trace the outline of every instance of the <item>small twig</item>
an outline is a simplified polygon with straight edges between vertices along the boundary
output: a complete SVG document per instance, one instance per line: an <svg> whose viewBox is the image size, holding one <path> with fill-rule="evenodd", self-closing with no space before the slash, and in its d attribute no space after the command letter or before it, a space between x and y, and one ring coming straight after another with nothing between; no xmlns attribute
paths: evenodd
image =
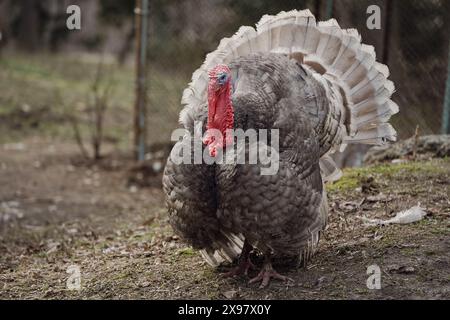
<svg viewBox="0 0 450 320"><path fill-rule="evenodd" d="M68 117L68 119L73 129L74 137L81 153L82 155L85 159L89 159L89 154L85 147L84 146L83 140L79 127L78 122L78 118L73 114L68 114L66 105L60 91L58 89L56 92L56 101L58 101L61 105L64 112Z"/></svg>
<svg viewBox="0 0 450 320"><path fill-rule="evenodd" d="M104 114L108 106L108 100L111 88L112 88L112 83L111 78L107 83L105 88L101 89L101 84L103 76L103 66L101 62L97 66L97 71L92 88L93 93L94 97L94 105L91 109L92 132L91 136L91 140L94 154L93 157L97 160L101 158L101 147L103 139L103 130Z"/></svg>
<svg viewBox="0 0 450 320"><path fill-rule="evenodd" d="M89 159L89 155L85 147L84 146L83 140L79 129L78 122L76 116L70 116L69 119L72 126L74 132L74 136L78 146L82 155L85 159Z"/></svg>

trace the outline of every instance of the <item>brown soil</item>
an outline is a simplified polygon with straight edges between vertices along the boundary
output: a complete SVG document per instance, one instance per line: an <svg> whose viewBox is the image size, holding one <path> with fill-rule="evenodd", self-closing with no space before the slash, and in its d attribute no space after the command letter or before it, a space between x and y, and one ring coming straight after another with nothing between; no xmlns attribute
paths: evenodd
<svg viewBox="0 0 450 320"><path fill-rule="evenodd" d="M397 299L415 298L436 299L450 298L450 160L432 160L416 163L411 167L394 166L376 167L359 172L348 171L340 185L330 187L330 201L331 211L329 225L316 256L306 269L279 271L294 279L295 283L287 285L274 280L267 289L259 290L256 285L247 285L248 278L223 279L220 272L212 269L204 263L199 255L174 235L168 224L161 190L152 183L146 189L129 184L131 161L122 157L108 158L94 165L80 161L75 146L61 143L52 145L42 141L24 141L24 148L0 146L0 298L5 299L104 299L112 298L165 299L214 299L223 298L246 299ZM388 219L396 213L419 203L427 209L428 215L424 220L411 224L368 227L360 220L360 216ZM381 269L381 290L371 290L366 287L367 266L377 264ZM81 291L72 291L66 287L69 265L77 265L81 271Z"/></svg>

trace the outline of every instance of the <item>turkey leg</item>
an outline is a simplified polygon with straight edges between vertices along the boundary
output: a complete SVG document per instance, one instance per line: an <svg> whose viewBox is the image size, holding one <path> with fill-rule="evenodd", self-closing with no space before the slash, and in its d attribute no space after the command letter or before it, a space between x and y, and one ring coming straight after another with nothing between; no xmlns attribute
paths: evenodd
<svg viewBox="0 0 450 320"><path fill-rule="evenodd" d="M255 283L261 281L260 289L267 287L269 283L271 278L272 278L286 282L293 282L295 281L291 278L281 275L273 269L270 257L270 255L266 255L265 258L262 269L258 275L254 278L249 281L249 284Z"/></svg>
<svg viewBox="0 0 450 320"><path fill-rule="evenodd" d="M226 277L231 277L239 275L248 275L249 268L250 269L254 269L255 267L251 261L250 258L250 252L254 249L246 239L244 243L241 254L240 255L238 261L238 265L230 271L225 273L223 276Z"/></svg>

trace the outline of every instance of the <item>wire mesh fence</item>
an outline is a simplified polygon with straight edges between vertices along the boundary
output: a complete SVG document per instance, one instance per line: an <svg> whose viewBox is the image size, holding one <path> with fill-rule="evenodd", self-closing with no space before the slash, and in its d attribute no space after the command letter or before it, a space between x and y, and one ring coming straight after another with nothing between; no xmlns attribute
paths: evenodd
<svg viewBox="0 0 450 320"><path fill-rule="evenodd" d="M326 20L330 12L342 27L355 28L361 33L363 42L375 46L377 57L390 67L391 77L398 89L393 98L400 106L401 112L393 118L393 124L398 130L401 139L413 135L418 124L422 134L438 133L440 129L447 71L450 22L450 1L442 0L303 0L286 0L282 1L264 0L239 1L235 0L200 0L170 1L154 0L150 2L149 74L148 101L148 143L168 142L171 131L178 126L178 114L181 108L180 102L182 91L189 81L193 71L200 66L206 54L215 49L222 38L231 36L242 25L253 25L265 14L275 14L282 10L301 9L309 8L321 20ZM381 10L381 29L369 30L367 26L367 7L376 4Z"/></svg>

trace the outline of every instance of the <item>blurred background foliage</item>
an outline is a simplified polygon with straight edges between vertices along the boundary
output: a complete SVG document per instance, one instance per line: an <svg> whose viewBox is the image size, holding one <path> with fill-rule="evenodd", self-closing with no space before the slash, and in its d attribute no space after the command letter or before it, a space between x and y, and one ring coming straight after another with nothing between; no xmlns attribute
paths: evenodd
<svg viewBox="0 0 450 320"><path fill-rule="evenodd" d="M62 96L66 105L77 106L68 110L77 110L86 106L86 96L95 78L95 67L100 61L110 70L105 77L112 78L111 105L108 110L106 136L124 146L130 143L134 86L134 0L0 0L0 30L2 37L0 44L0 132L7 133L3 138L11 136L14 130L22 132L28 125L10 119L21 119L26 115L34 121L34 112L38 129L65 134L64 115L54 99L55 91ZM378 56L388 64L397 89L394 99L400 106L402 112L393 119L402 139L413 135L417 124L422 133L439 133L447 70L450 22L450 1L442 0L334 0L333 15L343 27L354 27L360 31L364 42L375 46ZM230 36L242 25L253 25L265 14L275 14L282 10L301 9L308 8L324 21L327 0L150 0L149 38L148 141L152 143L169 141L171 130L177 126L181 94L192 73L201 63L207 53L215 49L221 38ZM66 9L69 4L79 4L82 14L82 30L70 31L65 27ZM366 8L374 3L382 8L382 30L368 30ZM389 33L385 32L389 22Z"/></svg>

